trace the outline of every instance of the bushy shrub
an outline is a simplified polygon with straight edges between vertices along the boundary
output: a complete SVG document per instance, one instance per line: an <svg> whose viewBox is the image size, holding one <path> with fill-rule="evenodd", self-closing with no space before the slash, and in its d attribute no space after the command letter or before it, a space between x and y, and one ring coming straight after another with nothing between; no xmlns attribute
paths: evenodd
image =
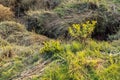
<svg viewBox="0 0 120 80"><path fill-rule="evenodd" d="M13 16L14 16L12 11L9 9L11 8L5 7L4 6L0 4L0 21L8 20L12 20Z"/></svg>
<svg viewBox="0 0 120 80"><path fill-rule="evenodd" d="M58 53L58 55L60 51L61 53L62 49L61 45L59 41L57 41L51 40L53 41L44 42L44 47L40 49L40 53L44 55L46 59L47 58L50 58L54 56L55 55L57 55L54 53Z"/></svg>
<svg viewBox="0 0 120 80"><path fill-rule="evenodd" d="M95 21L90 22L90 21L85 22L87 23L77 24L73 24L72 27L69 27L69 30L68 30L71 36L79 40L81 39L82 40L89 37L92 33L94 29L97 22Z"/></svg>

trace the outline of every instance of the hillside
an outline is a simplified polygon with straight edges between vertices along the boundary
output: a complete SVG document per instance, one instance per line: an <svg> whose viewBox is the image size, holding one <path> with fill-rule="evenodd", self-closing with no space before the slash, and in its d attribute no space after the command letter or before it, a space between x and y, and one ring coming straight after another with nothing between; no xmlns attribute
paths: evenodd
<svg viewBox="0 0 120 80"><path fill-rule="evenodd" d="M120 0L0 0L0 80L120 80Z"/></svg>

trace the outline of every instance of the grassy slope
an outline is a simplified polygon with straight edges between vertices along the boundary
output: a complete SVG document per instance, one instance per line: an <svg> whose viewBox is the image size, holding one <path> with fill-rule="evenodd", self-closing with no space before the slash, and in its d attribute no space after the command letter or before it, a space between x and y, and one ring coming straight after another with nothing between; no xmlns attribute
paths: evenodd
<svg viewBox="0 0 120 80"><path fill-rule="evenodd" d="M87 43L87 45L77 42L63 43L58 46L59 48L60 46L60 52L59 49L56 53L56 46L52 46L48 47L48 52L46 53L43 49L43 53L45 53L45 56L44 54L40 54L40 50L43 45L43 42L48 40L48 38L44 36L36 34L33 32L28 32L22 24L23 27L21 31L18 27L16 27L16 23L12 22L1 22L0 25L0 80L11 80L9 79L16 80L20 79L23 80L29 80L29 78L35 80L86 80L107 80L119 80L120 78L120 72L119 74L120 68L120 54L119 56L120 48L120 43L119 45L120 40L117 40L109 43L105 42L101 42L90 40ZM60 21L57 23L61 23L63 22L68 24L69 23L80 22L82 17L83 19L86 15L91 14L89 10L88 11L84 10L82 11L87 11L80 14L76 11L78 10L72 10L77 6L71 5L71 1L65 9L65 11L68 10L68 12L64 12L64 7L62 10L61 6L57 8L53 11L50 12L53 12L58 13L63 18L54 21ZM48 57L46 61L46 58L49 54L50 56L49 52L51 52L56 55L52 55L49 59ZM9 27L9 29L5 24L5 23L9 24L14 27L13 28ZM67 16L69 12L70 9L71 15ZM110 53L114 54L116 55L109 55ZM20 24L17 24L17 26L21 26ZM62 5L65 5L66 1L65 3Z"/></svg>
<svg viewBox="0 0 120 80"><path fill-rule="evenodd" d="M74 23L78 23L83 22L87 20L97 20L98 22L97 26L93 35L93 37L97 38L103 40L101 39L106 39L108 34L112 34L113 33L117 30L119 30L115 28L119 27L116 25L120 25L119 20L120 15L119 14L117 10L120 8L118 6L113 4L114 3L110 1L106 1L102 0L98 2L93 2L98 0L90 0L92 1L91 3L85 2L85 0L80 1L74 0L70 0L66 1L66 0L59 5L53 9L51 10L46 10L42 9L33 11L28 11L27 15L28 19L28 24L32 26L27 27L32 30L33 29L35 28L35 31L38 33L43 34L49 37L54 38L59 38L61 36L67 36L67 31L68 27L72 25ZM115 8L113 11L112 7L116 7Z"/></svg>
<svg viewBox="0 0 120 80"><path fill-rule="evenodd" d="M36 61L40 61L40 56L38 56L39 49L42 47L42 42L46 41L47 39L48 41L48 38L44 36L40 35L30 32L27 31L24 26L18 23L11 21L6 21L8 22L4 21L6 22L1 22L0 25L0 34L1 32L0 37L1 37L0 40L0 67L1 65L0 70L0 80L7 80L19 74L22 70L26 69L31 66L32 68L32 65L35 65L33 64L38 62Z"/></svg>

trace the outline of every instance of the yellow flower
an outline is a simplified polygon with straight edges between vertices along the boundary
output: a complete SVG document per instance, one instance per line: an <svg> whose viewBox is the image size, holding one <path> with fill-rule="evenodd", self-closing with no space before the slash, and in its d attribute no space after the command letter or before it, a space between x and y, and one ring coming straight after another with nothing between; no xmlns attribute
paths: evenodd
<svg viewBox="0 0 120 80"><path fill-rule="evenodd" d="M87 27L87 25L86 24L82 24L83 27Z"/></svg>
<svg viewBox="0 0 120 80"><path fill-rule="evenodd" d="M70 35L74 37L81 37L85 38L89 37L89 34L90 36L93 31L95 27L95 23L96 25L97 21L90 21L92 22L88 21L86 23L78 24L73 24L72 27L70 27L68 31L69 31ZM81 28L81 26L82 26L82 27Z"/></svg>
<svg viewBox="0 0 120 80"><path fill-rule="evenodd" d="M91 21L93 22L91 23L95 25L97 22L98 21Z"/></svg>
<svg viewBox="0 0 120 80"><path fill-rule="evenodd" d="M90 22L91 21L87 21L86 24L89 24Z"/></svg>

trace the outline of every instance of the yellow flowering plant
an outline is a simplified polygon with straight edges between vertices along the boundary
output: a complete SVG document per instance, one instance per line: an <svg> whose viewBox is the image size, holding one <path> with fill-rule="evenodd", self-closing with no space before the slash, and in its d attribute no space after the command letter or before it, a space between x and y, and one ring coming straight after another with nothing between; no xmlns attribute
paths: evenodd
<svg viewBox="0 0 120 80"><path fill-rule="evenodd" d="M84 23L78 24L74 24L70 27L69 27L68 31L71 36L80 40L86 39L86 38L90 37L90 36L92 33L94 29L97 22L98 21L87 21Z"/></svg>
<svg viewBox="0 0 120 80"><path fill-rule="evenodd" d="M40 49L40 52L42 55L43 53L46 59L51 57L56 55L54 54L57 53L58 53L62 51L62 47L60 42L56 40L51 40L43 43L44 45L44 47Z"/></svg>

